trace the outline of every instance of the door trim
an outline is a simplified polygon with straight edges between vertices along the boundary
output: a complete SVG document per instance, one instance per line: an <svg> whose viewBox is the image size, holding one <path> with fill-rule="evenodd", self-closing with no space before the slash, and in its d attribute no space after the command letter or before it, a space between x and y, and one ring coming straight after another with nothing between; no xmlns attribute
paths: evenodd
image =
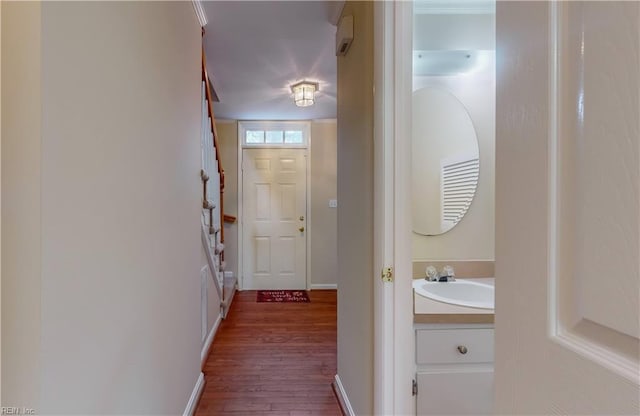
<svg viewBox="0 0 640 416"><path fill-rule="evenodd" d="M410 141L404 139L411 136L412 74L412 40L413 2L376 2L374 9L374 26L384 28L374 32L374 84L375 88L374 101L374 255L374 394L374 414L415 414L415 400L411 391L411 381L415 376L415 346L413 330L413 318L411 241L410 170L411 152ZM380 273L382 266L393 267L394 281L390 283L381 282Z"/></svg>
<svg viewBox="0 0 640 416"><path fill-rule="evenodd" d="M394 117L393 83L394 65L389 57L393 52L394 6L389 2L376 2L374 6L374 27L384 28L374 32L374 49L379 52L374 55L374 140L374 273L393 264L393 242L390 238L393 234L393 140L392 142ZM393 283L385 283L374 276L374 395L374 415L394 414L394 346L393 339L394 317L394 290Z"/></svg>
<svg viewBox="0 0 640 416"><path fill-rule="evenodd" d="M243 150L246 148L263 148L254 146L247 147L243 146L243 123L250 123L255 126L257 123L261 123L266 127L277 122L269 121L260 121L238 120L237 131L237 197L238 201L237 218L238 229L237 248L237 266L238 274L237 278L238 290L244 290L243 247L243 173L242 165L243 157ZM293 124L306 124L308 134L306 146L295 145L293 146L282 145L274 146L263 146L266 148L275 150L280 149L295 149L306 150L305 162L306 166L306 181L305 204L306 231L305 236L306 251L305 280L306 290L310 290L311 286L310 277L311 266L310 263L311 235L312 231L311 222L310 197L311 193L311 184L310 165L312 145L311 121L305 120L295 121L277 121L278 125L290 123Z"/></svg>

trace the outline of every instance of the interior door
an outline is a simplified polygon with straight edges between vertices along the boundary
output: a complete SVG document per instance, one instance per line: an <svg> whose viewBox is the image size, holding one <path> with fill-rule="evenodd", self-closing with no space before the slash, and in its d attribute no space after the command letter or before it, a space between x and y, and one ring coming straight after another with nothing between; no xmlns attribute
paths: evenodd
<svg viewBox="0 0 640 416"><path fill-rule="evenodd" d="M540 2L497 2L497 49L498 53L496 175L496 410L498 414L639 414L640 267L639 262L640 169L639 140L640 89L639 40L640 2Z"/></svg>
<svg viewBox="0 0 640 416"><path fill-rule="evenodd" d="M306 289L306 215L306 149L286 149L264 148L262 149L244 149L242 165L243 195L243 289Z"/></svg>

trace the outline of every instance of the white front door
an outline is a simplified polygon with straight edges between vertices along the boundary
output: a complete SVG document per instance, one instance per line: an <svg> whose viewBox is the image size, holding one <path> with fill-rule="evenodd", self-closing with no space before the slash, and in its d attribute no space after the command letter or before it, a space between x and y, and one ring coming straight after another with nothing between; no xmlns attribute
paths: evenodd
<svg viewBox="0 0 640 416"><path fill-rule="evenodd" d="M265 289L306 289L306 222L307 213L306 208L306 149L291 149L263 148L263 149L242 149L243 213L243 234L242 239L243 261L243 290Z"/></svg>
<svg viewBox="0 0 640 416"><path fill-rule="evenodd" d="M639 238L640 230L640 62L640 2L497 2L497 52L498 56L496 172L496 333L495 368L497 414L640 414L639 364L640 308Z"/></svg>

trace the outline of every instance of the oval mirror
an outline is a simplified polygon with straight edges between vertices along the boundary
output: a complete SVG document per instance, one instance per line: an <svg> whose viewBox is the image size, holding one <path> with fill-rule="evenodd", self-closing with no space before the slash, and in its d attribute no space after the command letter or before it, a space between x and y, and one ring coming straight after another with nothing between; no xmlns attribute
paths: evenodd
<svg viewBox="0 0 640 416"><path fill-rule="evenodd" d="M462 103L452 94L442 89L426 87L413 92L412 178L412 208L413 232L424 235L437 235L445 233L455 226L468 211L476 191L479 175L479 149L475 130L471 118Z"/></svg>

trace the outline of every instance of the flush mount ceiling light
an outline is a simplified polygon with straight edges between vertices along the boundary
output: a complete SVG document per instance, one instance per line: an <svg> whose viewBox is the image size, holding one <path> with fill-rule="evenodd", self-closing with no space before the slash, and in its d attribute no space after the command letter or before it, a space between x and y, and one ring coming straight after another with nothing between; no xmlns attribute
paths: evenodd
<svg viewBox="0 0 640 416"><path fill-rule="evenodd" d="M305 107L313 105L315 97L315 92L319 90L319 84L316 82L311 82L305 80L292 85L291 86L291 90L293 94L295 104L300 107Z"/></svg>

